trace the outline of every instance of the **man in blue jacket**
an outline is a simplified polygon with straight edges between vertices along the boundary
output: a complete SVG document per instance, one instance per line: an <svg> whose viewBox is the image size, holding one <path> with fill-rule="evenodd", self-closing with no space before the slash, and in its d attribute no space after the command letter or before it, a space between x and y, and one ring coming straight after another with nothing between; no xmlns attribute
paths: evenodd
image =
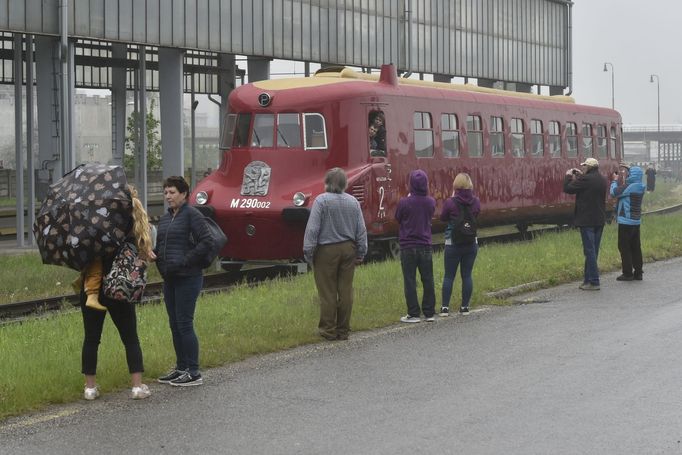
<svg viewBox="0 0 682 455"><path fill-rule="evenodd" d="M646 188L642 181L643 172L641 168L636 166L631 167L623 163L620 167L622 178L616 171L612 176L612 180L610 188L610 195L618 199L616 212L618 227L618 248L621 256L622 266L622 274L617 277L618 281L642 280L643 264L640 237L640 229L643 198Z"/></svg>

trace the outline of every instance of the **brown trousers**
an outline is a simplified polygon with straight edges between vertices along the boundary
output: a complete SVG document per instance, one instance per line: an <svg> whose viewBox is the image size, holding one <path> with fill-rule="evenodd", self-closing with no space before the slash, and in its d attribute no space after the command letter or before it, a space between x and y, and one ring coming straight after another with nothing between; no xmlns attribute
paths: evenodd
<svg viewBox="0 0 682 455"><path fill-rule="evenodd" d="M321 336L327 339L347 339L350 328L350 321L353 302L353 289L352 285L354 273L356 256L356 250L354 242L349 241L330 245L319 245L316 249L313 260L314 277L320 300L320 311L319 332Z"/></svg>

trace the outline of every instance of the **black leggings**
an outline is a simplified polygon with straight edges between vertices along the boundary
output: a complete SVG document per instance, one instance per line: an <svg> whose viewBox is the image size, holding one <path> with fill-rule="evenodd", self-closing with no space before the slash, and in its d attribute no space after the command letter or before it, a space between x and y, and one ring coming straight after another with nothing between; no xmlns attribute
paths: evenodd
<svg viewBox="0 0 682 455"><path fill-rule="evenodd" d="M81 305L84 327L84 339L82 353L82 373L86 375L96 375L98 351L105 317L108 312L118 331L125 348L128 367L130 373L144 372L142 353L137 332L135 305L130 303L99 300L109 308L107 312L95 310Z"/></svg>

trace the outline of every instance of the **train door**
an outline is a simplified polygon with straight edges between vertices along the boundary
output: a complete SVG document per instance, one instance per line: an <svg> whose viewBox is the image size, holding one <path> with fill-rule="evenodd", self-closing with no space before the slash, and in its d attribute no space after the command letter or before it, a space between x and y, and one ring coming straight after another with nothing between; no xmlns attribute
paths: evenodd
<svg viewBox="0 0 682 455"><path fill-rule="evenodd" d="M399 247L395 235L391 236L391 232L395 231L393 216L397 195L394 191L392 174L393 170L388 154L388 143L387 139L391 126L387 124L385 112L387 106L367 106L366 114L368 129L368 149L372 171L372 201L370 205L371 218L368 222L370 229L378 240L378 246L390 255L394 255L394 250L399 251Z"/></svg>

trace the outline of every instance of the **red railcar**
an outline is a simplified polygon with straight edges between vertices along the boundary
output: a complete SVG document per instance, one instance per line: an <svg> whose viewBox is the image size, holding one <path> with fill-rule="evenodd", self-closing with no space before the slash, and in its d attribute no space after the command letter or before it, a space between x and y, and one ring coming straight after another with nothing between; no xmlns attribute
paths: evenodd
<svg viewBox="0 0 682 455"><path fill-rule="evenodd" d="M399 198L407 193L409 171L419 168L428 173L431 193L438 202L437 216L444 200L452 194L452 181L458 172L469 172L483 207L479 222L484 226L506 224L569 223L573 213L573 198L562 193L563 173L591 155L599 159L604 175L616 170L621 157L621 116L614 110L578 105L570 98L517 93L477 87L398 78L393 65L383 65L380 77L339 68L320 70L314 77L262 81L236 88L229 97L230 112L221 142L223 156L219 169L198 183L190 201L215 219L229 238L220 255L227 261L299 260L302 256L302 242L307 217L315 196L323 192L323 176L332 166L345 169L349 178L348 192L360 201L372 247L395 247L398 227L393 217ZM367 131L378 116L382 125ZM434 219L434 232L444 227Z"/></svg>

